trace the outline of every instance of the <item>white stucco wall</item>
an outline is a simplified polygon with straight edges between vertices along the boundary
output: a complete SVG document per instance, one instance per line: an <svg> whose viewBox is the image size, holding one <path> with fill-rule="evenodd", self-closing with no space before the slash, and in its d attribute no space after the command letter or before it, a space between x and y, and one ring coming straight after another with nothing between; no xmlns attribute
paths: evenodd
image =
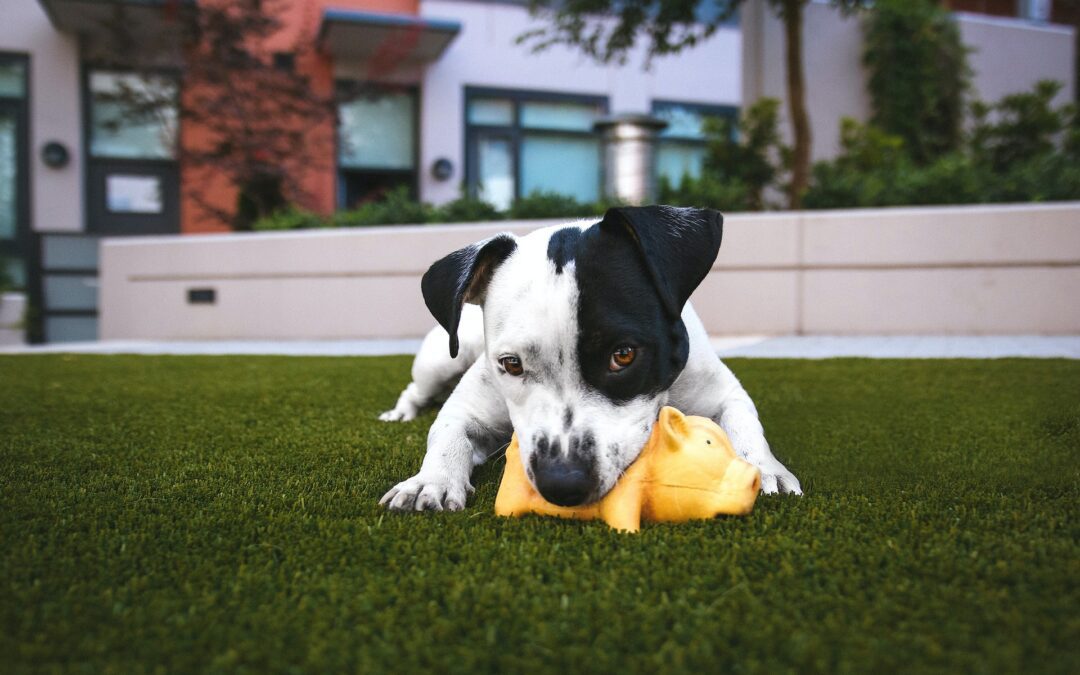
<svg viewBox="0 0 1080 675"><path fill-rule="evenodd" d="M37 0L0 0L2 7L0 25L0 51L27 54L30 58L30 133L29 154L32 228L38 231L77 231L83 229L83 205L79 68L77 39L59 32L54 28ZM64 169L51 169L41 161L40 150L49 141L57 141L68 147L72 160Z"/></svg>
<svg viewBox="0 0 1080 675"><path fill-rule="evenodd" d="M723 105L739 105L741 98L741 37L737 26L722 28L709 40L676 56L656 59L648 72L642 68L642 50L635 51L624 67L596 64L574 49L554 47L537 55L527 46L515 44L517 36L543 23L531 18L525 6L450 0L421 0L420 13L426 17L455 20L462 24L461 32L440 59L425 69L421 97L421 197L436 204L458 197L464 177L464 90L466 86L534 90L607 96L610 112L649 112L653 99L660 99ZM435 160L444 157L453 161L454 175L442 183L431 178L430 168Z"/></svg>
<svg viewBox="0 0 1080 675"><path fill-rule="evenodd" d="M1038 24L1022 20L958 13L956 17L964 43L972 49L969 61L973 71L973 96L988 101L996 101L1006 94L1030 90L1040 79L1054 79L1065 85L1057 101L1063 103L1073 98L1074 29L1066 26ZM846 16L828 4L811 3L804 8L804 72L806 80L807 104L811 125L813 160L831 158L840 151L839 120L845 116L861 120L869 119L871 109L862 62L863 33L858 16ZM782 100L781 131L789 143L791 136L786 100L783 26L765 0L749 0L743 7L743 101L752 101L764 96Z"/></svg>
<svg viewBox="0 0 1080 675"><path fill-rule="evenodd" d="M1075 42L1074 27L1044 24L965 13L956 14L963 42L973 50L968 57L973 73L973 88L979 97L987 102L996 101L1006 95L1030 89L1039 79L1053 79L1064 85L1056 100L1059 105L1072 101L1075 82L1073 71Z"/></svg>

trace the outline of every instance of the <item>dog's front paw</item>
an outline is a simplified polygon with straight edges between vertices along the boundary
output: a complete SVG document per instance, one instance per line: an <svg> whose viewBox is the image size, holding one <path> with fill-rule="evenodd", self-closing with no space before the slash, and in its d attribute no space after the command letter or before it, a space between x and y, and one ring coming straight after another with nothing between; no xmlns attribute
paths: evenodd
<svg viewBox="0 0 1080 675"><path fill-rule="evenodd" d="M775 494L780 493L798 495L803 495L799 479L776 460L769 462L765 462L766 466L758 466L761 473L761 493L766 494Z"/></svg>
<svg viewBox="0 0 1080 675"><path fill-rule="evenodd" d="M416 418L418 411L415 407L407 405L402 405L400 402L396 407L380 414L378 419L385 422L410 421Z"/></svg>
<svg viewBox="0 0 1080 675"><path fill-rule="evenodd" d="M379 415L378 419L385 422L396 421L408 421L412 419L411 417L407 417L405 413L396 408L384 412Z"/></svg>
<svg viewBox="0 0 1080 675"><path fill-rule="evenodd" d="M384 495L379 503L390 510L403 512L416 511L461 511L465 506L467 493L472 490L468 482L460 483L441 475L425 475L421 473L398 484Z"/></svg>

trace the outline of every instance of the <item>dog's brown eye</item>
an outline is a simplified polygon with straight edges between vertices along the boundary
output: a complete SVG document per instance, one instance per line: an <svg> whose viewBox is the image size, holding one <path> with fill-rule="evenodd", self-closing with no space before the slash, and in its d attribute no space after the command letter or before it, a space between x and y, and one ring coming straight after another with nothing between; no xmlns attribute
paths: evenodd
<svg viewBox="0 0 1080 675"><path fill-rule="evenodd" d="M508 356L504 356L499 359L499 363L507 373L513 376L519 376L523 374L523 367L521 361L517 356L510 355Z"/></svg>
<svg viewBox="0 0 1080 675"><path fill-rule="evenodd" d="M609 364L609 371L618 372L632 364L636 356L636 352L634 348L629 346L624 345L617 348L612 352Z"/></svg>

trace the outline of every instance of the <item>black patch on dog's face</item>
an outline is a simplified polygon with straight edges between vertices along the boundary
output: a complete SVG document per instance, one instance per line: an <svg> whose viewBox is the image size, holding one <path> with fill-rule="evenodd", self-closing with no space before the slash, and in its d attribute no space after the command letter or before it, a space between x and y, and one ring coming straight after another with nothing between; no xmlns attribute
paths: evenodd
<svg viewBox="0 0 1080 675"><path fill-rule="evenodd" d="M613 401L627 401L642 395L654 395L670 387L686 365L690 340L681 318L670 316L649 276L642 257L630 237L596 225L582 232L576 254L575 273L579 291L578 304L579 333L577 351L583 380ZM635 347L635 361L621 372L610 372L609 367L612 351L623 345Z"/></svg>
<svg viewBox="0 0 1080 675"><path fill-rule="evenodd" d="M575 258L577 245L581 235L581 230L573 227L568 227L559 230L552 235L548 243L547 256L555 265L556 274L561 274L568 263Z"/></svg>

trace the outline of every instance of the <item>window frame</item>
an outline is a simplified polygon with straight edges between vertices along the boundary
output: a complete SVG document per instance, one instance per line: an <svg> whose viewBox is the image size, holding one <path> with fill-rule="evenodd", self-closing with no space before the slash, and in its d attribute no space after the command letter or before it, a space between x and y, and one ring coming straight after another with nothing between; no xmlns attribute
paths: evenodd
<svg viewBox="0 0 1080 675"><path fill-rule="evenodd" d="M167 68L156 69L145 74L172 78L176 84L175 100L177 112L177 124L173 158L141 158L94 156L91 152L93 125L92 113L93 99L90 87L90 77L93 72L106 72L124 74L141 74L134 70L102 63L82 62L80 80L82 111L82 155L85 160L84 178L85 222L84 230L88 233L121 235L166 234L179 233L181 220L180 169L180 157L183 140L183 125L181 112L182 78L179 70ZM162 187L162 212L157 214L145 213L115 212L109 210L107 202L107 178L115 174L158 178Z"/></svg>
<svg viewBox="0 0 1080 675"><path fill-rule="evenodd" d="M484 136L509 139L511 146L515 201L521 199L522 169L521 165L522 143L525 136L544 136L556 138L573 138L602 140L602 135L594 130L590 131L563 130L523 127L521 123L523 103L575 103L599 106L601 117L609 114L609 96L522 89L508 89L469 85L464 89L462 118L465 130L463 135L465 166L464 176L467 195L477 197L479 175L478 140ZM509 100L512 105L512 120L510 125L474 124L469 121L469 108L472 100L486 98ZM603 196L604 176L603 154L601 149L598 195Z"/></svg>
<svg viewBox="0 0 1080 675"><path fill-rule="evenodd" d="M335 125L334 158L336 195L335 202L337 211L348 210L346 181L347 177L362 178L381 175L390 175L405 179L411 198L416 199L419 194L421 150L420 143L420 130L422 110L422 99L420 85L392 85L345 78L339 78L334 81L335 93L335 112L339 118ZM412 136L413 142L413 165L412 169L366 167L361 168L342 166L341 161L341 147L342 139L339 108L342 103L354 97L346 94L346 88L366 86L397 90L393 93L406 93L412 98L413 106Z"/></svg>

